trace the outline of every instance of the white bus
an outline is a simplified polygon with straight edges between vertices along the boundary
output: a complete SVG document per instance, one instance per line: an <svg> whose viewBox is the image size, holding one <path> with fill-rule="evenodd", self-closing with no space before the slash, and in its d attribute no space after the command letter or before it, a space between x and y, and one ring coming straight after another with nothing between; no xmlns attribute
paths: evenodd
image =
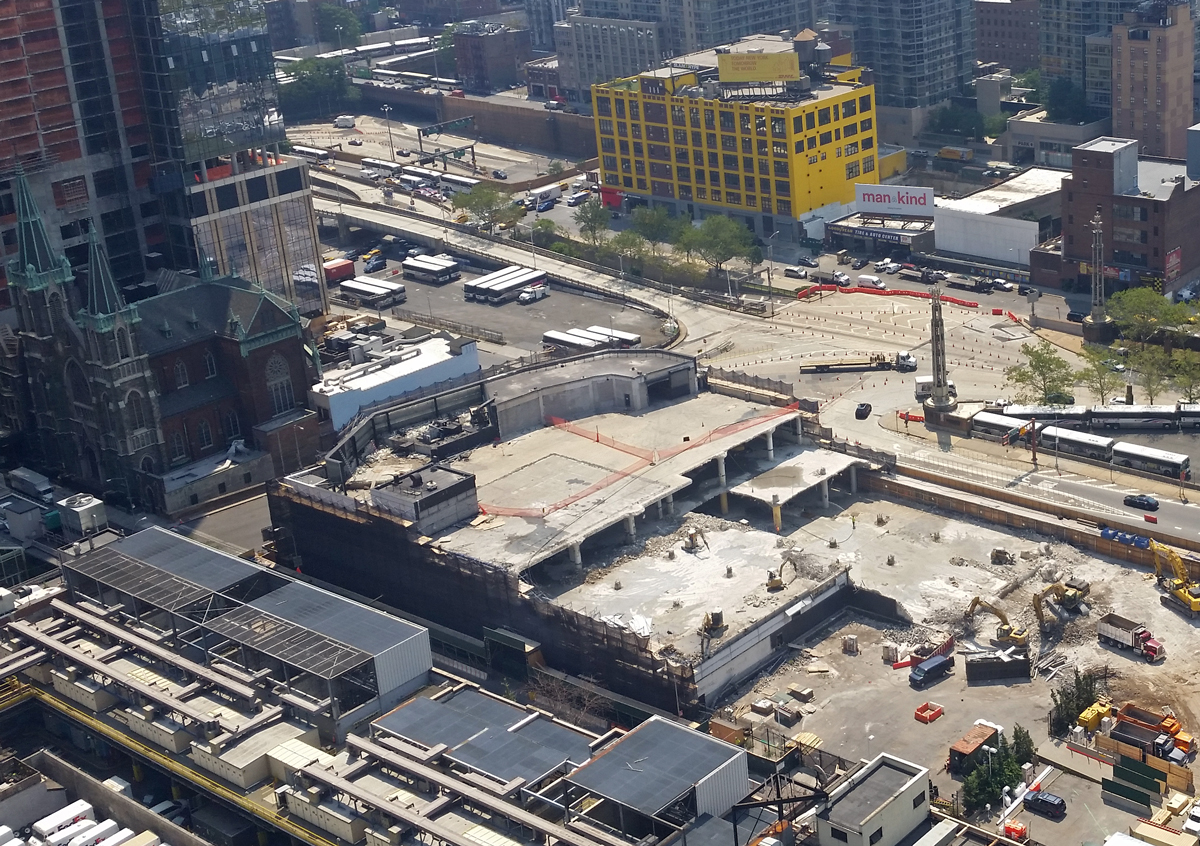
<svg viewBox="0 0 1200 846"><path fill-rule="evenodd" d="M390 280L371 277L355 277L357 281L376 286L389 292L391 296L391 305L397 305L406 302L406 287L401 283L395 282Z"/></svg>
<svg viewBox="0 0 1200 846"><path fill-rule="evenodd" d="M978 436L984 436L988 439L1003 441L1007 437L1007 442L1012 443L1029 438L1027 433L1021 434L1030 424L1029 419L1021 419L1014 416L1002 415L989 412L979 412L972 417L971 433L973 437ZM1039 427L1039 423L1034 421L1035 431Z"/></svg>
<svg viewBox="0 0 1200 846"><path fill-rule="evenodd" d="M452 262L448 264L434 260L430 257L422 256L405 258L402 263L403 274L405 278L436 285L445 284L459 277L460 273L457 268L457 264Z"/></svg>
<svg viewBox="0 0 1200 846"><path fill-rule="evenodd" d="M450 191L457 193L468 192L481 182L479 180L447 173L442 173L440 179L440 183Z"/></svg>
<svg viewBox="0 0 1200 846"><path fill-rule="evenodd" d="M464 300L487 302L487 289L492 285L500 282L509 277L522 272L525 268L518 266L508 266L501 270L490 273L476 279L467 281L464 285Z"/></svg>
<svg viewBox="0 0 1200 846"><path fill-rule="evenodd" d="M293 154L315 163L322 164L330 163L333 159L333 155L330 151L322 149L298 145L293 145L292 150Z"/></svg>
<svg viewBox="0 0 1200 846"><path fill-rule="evenodd" d="M431 77L430 82L431 86L440 90L452 90L461 88L461 81L451 78L441 78Z"/></svg>
<svg viewBox="0 0 1200 846"><path fill-rule="evenodd" d="M601 344L583 337L562 332L552 330L543 333L543 344L550 345L574 351L587 351L601 348Z"/></svg>
<svg viewBox="0 0 1200 846"><path fill-rule="evenodd" d="M627 347L639 346L643 340L640 335L619 330L615 330L609 327L593 326L589 326L586 330L592 333L603 335L612 338L618 346Z"/></svg>
<svg viewBox="0 0 1200 846"><path fill-rule="evenodd" d="M1038 450L1044 453L1058 452L1077 455L1100 461L1108 462L1112 459L1114 439L1061 427L1048 426L1037 433L1036 441ZM1030 444L1027 438L1026 445Z"/></svg>
<svg viewBox="0 0 1200 846"><path fill-rule="evenodd" d="M1092 407L1091 423L1094 429L1104 428L1113 429L1123 428L1146 429L1176 429L1179 424L1179 412L1177 406L1155 405L1107 405Z"/></svg>
<svg viewBox="0 0 1200 846"><path fill-rule="evenodd" d="M1184 454L1176 453L1126 442L1115 442L1112 449L1112 461L1117 465L1159 474L1175 479L1190 480L1190 457Z"/></svg>
<svg viewBox="0 0 1200 846"><path fill-rule="evenodd" d="M590 332L584 329L578 328L572 328L567 330L566 334L593 342L599 347L611 347L615 345L613 339L601 334Z"/></svg>
<svg viewBox="0 0 1200 846"><path fill-rule="evenodd" d="M378 285L376 280L357 277L353 279L341 282L339 296L353 304L377 310L389 307L392 303L392 292Z"/></svg>
<svg viewBox="0 0 1200 846"><path fill-rule="evenodd" d="M377 66L372 71L372 79L377 81L386 82L392 84L396 84L402 81L401 76L401 72L387 69Z"/></svg>
<svg viewBox="0 0 1200 846"><path fill-rule="evenodd" d="M411 165L405 165L400 168L401 173L416 177L422 180L436 184L440 184L442 174L438 171Z"/></svg>
<svg viewBox="0 0 1200 846"><path fill-rule="evenodd" d="M1080 429L1088 429L1091 412L1086 406L1024 405L1008 405L1000 412L1005 416L1017 418L1026 421L1033 419L1046 422L1050 425Z"/></svg>
<svg viewBox="0 0 1200 846"><path fill-rule="evenodd" d="M522 268L522 272L509 276L498 282L488 286L486 293L488 302L494 304L499 304L516 299L526 287L545 284L547 276L544 271Z"/></svg>
<svg viewBox="0 0 1200 846"><path fill-rule="evenodd" d="M402 81L406 84L419 87L428 87L432 79L431 75L415 72L407 71L402 73Z"/></svg>
<svg viewBox="0 0 1200 846"><path fill-rule="evenodd" d="M385 176L392 177L396 175L402 166L399 163L371 158L365 158L360 161L363 168L369 168L375 170Z"/></svg>
<svg viewBox="0 0 1200 846"><path fill-rule="evenodd" d="M1200 403L1181 403L1179 407L1180 411L1180 425L1182 429L1191 428L1200 428Z"/></svg>

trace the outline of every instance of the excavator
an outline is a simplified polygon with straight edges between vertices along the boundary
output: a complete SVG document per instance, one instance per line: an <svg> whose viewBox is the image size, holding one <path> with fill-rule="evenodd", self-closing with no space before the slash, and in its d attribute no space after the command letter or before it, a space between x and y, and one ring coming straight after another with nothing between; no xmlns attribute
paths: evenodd
<svg viewBox="0 0 1200 846"><path fill-rule="evenodd" d="M1027 645L1029 631L1025 629L1017 629L1011 625L1006 613L980 596L975 596L964 614L965 619L970 620L973 616L976 609L981 607L990 612L998 618L1000 623L996 631L996 640L1005 643L1012 643L1022 646Z"/></svg>
<svg viewBox="0 0 1200 846"><path fill-rule="evenodd" d="M1033 601L1033 607L1039 623L1039 628L1043 630L1047 629L1047 619L1045 615L1043 606L1045 598L1052 595L1059 606L1067 610L1073 611L1079 609L1090 590L1090 583L1077 579L1071 579L1065 584L1061 582L1049 585L1041 591L1034 594Z"/></svg>
<svg viewBox="0 0 1200 846"><path fill-rule="evenodd" d="M1155 575L1159 585L1167 594L1159 598L1164 606L1169 606L1173 603L1194 618L1200 613L1200 584L1192 581L1180 556L1174 549L1151 539L1150 545L1154 556L1155 568Z"/></svg>

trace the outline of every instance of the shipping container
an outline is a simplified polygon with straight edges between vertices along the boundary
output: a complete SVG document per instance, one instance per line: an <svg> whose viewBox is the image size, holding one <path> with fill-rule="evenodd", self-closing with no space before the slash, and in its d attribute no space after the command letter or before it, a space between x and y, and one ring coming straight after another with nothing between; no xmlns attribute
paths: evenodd
<svg viewBox="0 0 1200 846"><path fill-rule="evenodd" d="M1032 664L1028 653L1007 653L1003 659L998 655L988 655L968 658L965 662L965 672L968 683L998 680L1011 680L1015 679L1028 680L1032 678Z"/></svg>

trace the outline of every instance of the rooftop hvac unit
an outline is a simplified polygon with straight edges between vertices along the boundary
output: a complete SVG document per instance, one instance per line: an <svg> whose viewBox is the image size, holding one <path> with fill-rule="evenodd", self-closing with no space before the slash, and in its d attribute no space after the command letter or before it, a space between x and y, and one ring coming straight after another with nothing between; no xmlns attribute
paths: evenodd
<svg viewBox="0 0 1200 846"><path fill-rule="evenodd" d="M75 494L57 503L64 529L70 534L77 536L87 536L107 527L106 509L103 501L88 494Z"/></svg>

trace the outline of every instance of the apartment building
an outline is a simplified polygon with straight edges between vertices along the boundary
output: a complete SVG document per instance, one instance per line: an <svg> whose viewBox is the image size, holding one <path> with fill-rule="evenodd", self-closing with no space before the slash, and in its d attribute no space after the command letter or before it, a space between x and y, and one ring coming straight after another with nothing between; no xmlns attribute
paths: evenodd
<svg viewBox="0 0 1200 846"><path fill-rule="evenodd" d="M833 68L813 61L813 56L799 56L800 81L722 84L718 78L718 51L711 50L679 57L661 69L593 86L592 92L604 201L618 201L621 194L641 197L694 220L715 213L734 217L765 237L777 231L786 241L803 237L800 216L814 209L855 199L855 182L878 183L874 87L864 81L861 69ZM815 43L758 34L721 50L733 53L783 54L814 47Z"/></svg>
<svg viewBox="0 0 1200 846"><path fill-rule="evenodd" d="M1113 26L1122 22L1125 12L1133 10L1140 0L1040 0L1039 45L1041 75L1046 83L1062 78L1068 80L1081 90L1087 86L1087 37L1093 35L1106 35L1111 32Z"/></svg>
<svg viewBox="0 0 1200 846"><path fill-rule="evenodd" d="M1116 137L1138 139L1144 155L1181 159L1187 154L1187 129L1193 122L1193 22L1187 3L1154 2L1140 5L1135 11L1126 13L1122 22L1113 27L1111 37L1112 132Z"/></svg>
<svg viewBox="0 0 1200 846"><path fill-rule="evenodd" d="M1039 66L1039 46L1038 31L1040 11L1040 0L975 0L976 30L976 60L985 63L996 63L1018 74Z"/></svg>

